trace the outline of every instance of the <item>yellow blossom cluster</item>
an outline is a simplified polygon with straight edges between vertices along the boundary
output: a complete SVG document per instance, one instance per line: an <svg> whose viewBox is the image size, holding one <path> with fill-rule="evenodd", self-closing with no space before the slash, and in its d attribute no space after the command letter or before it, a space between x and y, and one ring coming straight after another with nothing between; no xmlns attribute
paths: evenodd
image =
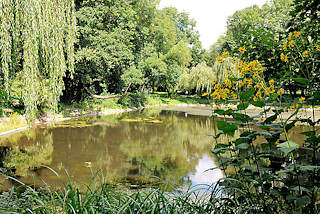
<svg viewBox="0 0 320 214"><path fill-rule="evenodd" d="M224 51L222 54L222 58L226 58L230 57L230 53L228 51Z"/></svg>
<svg viewBox="0 0 320 214"><path fill-rule="evenodd" d="M221 64L225 63L223 61L223 57L219 56L217 58L216 56L216 61L220 63Z"/></svg>
<svg viewBox="0 0 320 214"><path fill-rule="evenodd" d="M302 54L303 57L308 57L308 51L306 49Z"/></svg>
<svg viewBox="0 0 320 214"><path fill-rule="evenodd" d="M240 50L238 51L242 53L246 52L246 48L245 47L241 47L237 50Z"/></svg>
<svg viewBox="0 0 320 214"><path fill-rule="evenodd" d="M214 82L213 92L210 96L215 100L226 100L227 98L238 99L238 94L243 91L255 89L255 94L251 99L255 101L264 100L266 96L276 93L275 92L274 80L270 80L267 84L264 80L263 75L264 68L261 63L257 60L253 60L248 62L238 58L233 59L233 63L237 72L230 75L230 70L227 70L225 76L221 82ZM217 61L223 64L223 59L230 56L228 52L223 52L222 56L217 57ZM244 47L239 48L239 52L244 53L247 49Z"/></svg>
<svg viewBox="0 0 320 214"><path fill-rule="evenodd" d="M281 53L280 56L281 60L285 62L289 62L288 59L288 57L283 53Z"/></svg>

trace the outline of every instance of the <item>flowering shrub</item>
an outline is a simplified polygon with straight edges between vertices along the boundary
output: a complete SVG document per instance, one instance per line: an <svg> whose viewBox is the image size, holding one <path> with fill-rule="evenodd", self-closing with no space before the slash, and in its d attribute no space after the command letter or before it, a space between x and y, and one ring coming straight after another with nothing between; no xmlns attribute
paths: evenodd
<svg viewBox="0 0 320 214"><path fill-rule="evenodd" d="M210 96L217 101L236 103L236 108L223 109L215 108L213 112L219 132L215 134L216 145L212 152L217 156L221 168L225 173L226 177L220 181L219 185L224 187L222 196L211 200L220 208L222 213L318 213L320 209L320 164L319 159L320 139L319 132L316 126L320 121L315 118L314 107L309 118L302 118L300 113L305 104L312 106L320 103L320 92L309 89L309 98L301 97L298 102L287 105L282 104L282 97L285 92L284 88L279 88L273 80L266 82L263 73L265 69L258 60L248 60L243 56L247 49L241 46L238 56L234 58L234 64L238 72L234 74L226 73L222 83L214 83L214 92L203 95ZM290 69L303 68L303 60L312 59L317 55L317 46L310 46L304 50L298 50L301 34L300 32L289 33L288 40L282 45L283 52L280 56L282 61L288 65ZM298 124L305 124L309 125L308 131L302 133L305 137L304 142L293 142L296 140L290 138L291 129ZM307 87L309 82L305 77L309 78L315 70L310 69L292 74L291 79L302 87ZM256 115L248 114L248 108L251 103L258 111ZM229 137L229 143L222 143L218 140L223 134ZM216 57L220 64L224 64L224 57L230 53L224 52L221 57ZM240 137L235 138L234 134L241 126ZM308 158L302 158L302 151L307 152ZM218 120L218 116L224 118Z"/></svg>

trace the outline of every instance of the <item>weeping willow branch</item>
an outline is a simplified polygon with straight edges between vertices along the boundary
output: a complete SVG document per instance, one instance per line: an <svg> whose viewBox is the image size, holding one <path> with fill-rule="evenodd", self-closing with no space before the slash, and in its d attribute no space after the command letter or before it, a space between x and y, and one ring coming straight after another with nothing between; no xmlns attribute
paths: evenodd
<svg viewBox="0 0 320 214"><path fill-rule="evenodd" d="M73 0L0 0L0 73L3 77L4 90L10 95L10 81L20 75L23 81L22 99L26 108L26 116L28 121L32 120L36 115L39 109L39 100L42 99L40 91L47 87L50 92L50 96L49 100L52 111L57 111L58 102L64 88L63 78L66 74L67 69L72 75L74 68L74 46L76 29L75 8ZM48 88L44 82L49 82Z"/></svg>

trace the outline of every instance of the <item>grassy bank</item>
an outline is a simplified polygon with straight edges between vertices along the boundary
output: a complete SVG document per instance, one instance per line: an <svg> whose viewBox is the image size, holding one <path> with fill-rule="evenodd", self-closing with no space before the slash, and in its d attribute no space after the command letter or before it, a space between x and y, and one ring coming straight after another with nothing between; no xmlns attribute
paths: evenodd
<svg viewBox="0 0 320 214"><path fill-rule="evenodd" d="M69 104L60 103L59 108L58 114L55 114L55 119L59 118L60 119L87 114L94 112L99 112L108 110L113 109L124 109L143 106L169 105L184 104L209 104L209 100L195 95L178 95L170 99L165 92L158 92L156 93L147 95L135 94L130 94L123 98L115 98L102 100L96 99L89 99L82 102ZM9 113L0 119L0 133L28 126L24 116L16 113ZM38 115L39 119L38 122L45 121L49 121L54 118L53 114L44 109L43 112Z"/></svg>
<svg viewBox="0 0 320 214"><path fill-rule="evenodd" d="M126 97L122 98L102 99L91 99L84 101L80 103L74 103L70 105L61 104L59 109L63 114L66 117L71 114L72 115L79 114L92 111L103 111L111 109L125 109L134 107L147 106L167 105L186 104L210 104L209 100L206 98L200 97L196 95L178 95L174 97L169 98L165 92L158 92L151 94L131 94L129 93Z"/></svg>

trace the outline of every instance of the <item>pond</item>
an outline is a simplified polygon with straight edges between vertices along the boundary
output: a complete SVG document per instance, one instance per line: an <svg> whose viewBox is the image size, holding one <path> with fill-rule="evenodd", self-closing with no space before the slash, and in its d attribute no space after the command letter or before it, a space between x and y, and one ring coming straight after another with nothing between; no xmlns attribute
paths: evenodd
<svg viewBox="0 0 320 214"><path fill-rule="evenodd" d="M210 134L214 134L216 127L213 121L209 116L212 111L208 108L177 107L173 108L146 109L139 111L107 116L86 117L57 123L53 125L43 125L27 131L13 134L9 136L0 138L0 152L2 164L2 169L14 174L21 181L27 184L33 184L41 186L44 182L52 186L61 186L61 179L66 182L69 176L73 184L82 184L90 182L92 175L101 174L108 181L121 182L125 181L133 185L159 182L164 183L168 182L179 186L203 184L211 184L223 177L223 173L218 169L208 170L217 166L216 161L211 152L214 141ZM53 173L52 168L59 176Z"/></svg>

